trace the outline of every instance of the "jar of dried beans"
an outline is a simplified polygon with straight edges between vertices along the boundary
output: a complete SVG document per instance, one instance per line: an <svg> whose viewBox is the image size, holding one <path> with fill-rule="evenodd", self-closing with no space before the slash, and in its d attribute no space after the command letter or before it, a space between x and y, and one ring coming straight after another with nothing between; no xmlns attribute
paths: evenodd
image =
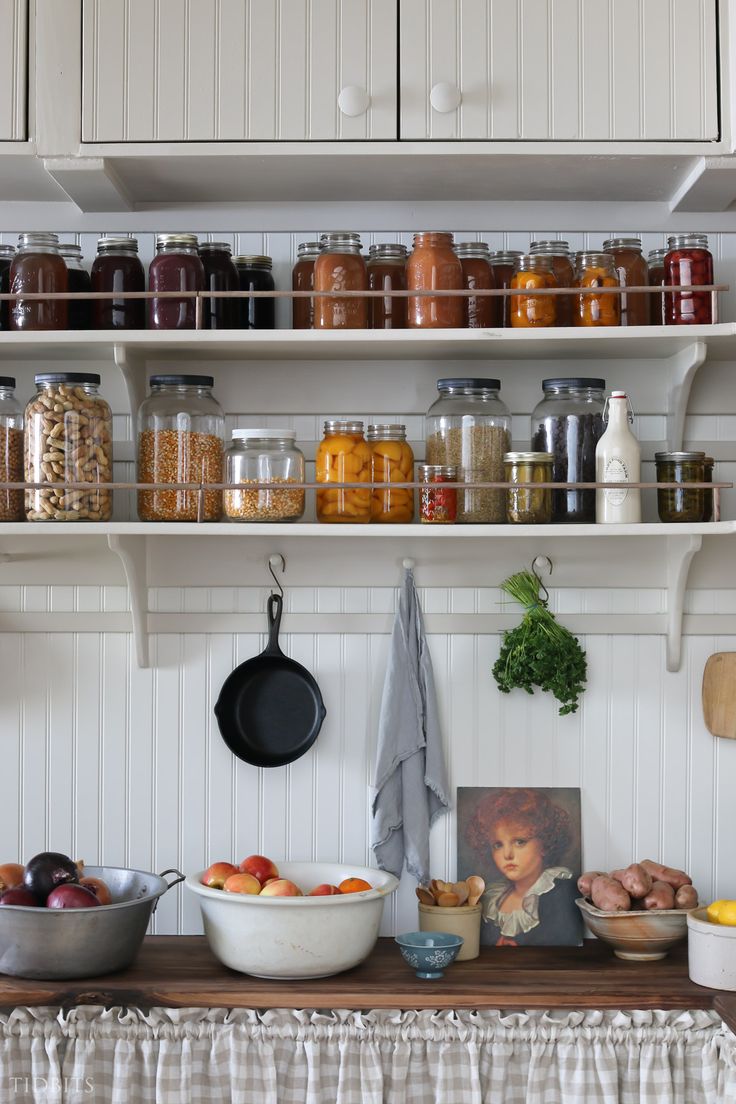
<svg viewBox="0 0 736 1104"><path fill-rule="evenodd" d="M150 377L150 395L141 405L138 415L138 482L155 484L200 483L221 484L223 474L224 413L212 394L214 379L210 376L184 375L158 375ZM137 491L138 515L143 521L218 521L222 511L222 493L218 490L198 490L163 486Z"/></svg>
<svg viewBox="0 0 736 1104"><path fill-rule="evenodd" d="M321 251L315 262L314 273L314 291L319 292L357 292L368 290L368 277L359 234L350 232L332 232L321 236ZM367 299L358 295L344 296L315 296L314 307L314 328L319 329L367 329L368 319Z"/></svg>
<svg viewBox="0 0 736 1104"><path fill-rule="evenodd" d="M318 490L316 495L317 517L320 522L337 523L369 523L371 516L371 491L370 487L372 459L371 446L364 440L363 421L341 420L329 420L324 423L324 436L317 449L315 467L316 482L326 484L365 484L365 488L359 487L338 487L328 486Z"/></svg>
<svg viewBox="0 0 736 1104"><path fill-rule="evenodd" d="M27 519L33 521L109 521L112 513L112 494L110 489L89 489L68 484L108 484L113 480L112 417L110 407L98 394L100 379L98 374L78 373L44 373L35 376L37 394L27 405L25 413L25 482L50 484L45 487L24 492Z"/></svg>
<svg viewBox="0 0 736 1104"><path fill-rule="evenodd" d="M406 428L403 424L368 425L366 439L370 446L372 455L371 478L373 483L413 483L414 461L413 451L406 440ZM371 499L371 521L378 523L411 523L414 517L414 489L390 486L383 488L373 487Z"/></svg>
<svg viewBox="0 0 736 1104"><path fill-rule="evenodd" d="M0 377L0 482L23 482L23 411L14 394L16 382L13 377ZM0 521L24 521L23 492L18 489L0 489Z"/></svg>
<svg viewBox="0 0 736 1104"><path fill-rule="evenodd" d="M586 327L615 326L620 325L620 298L618 294L609 292L598 295L588 291L578 295L574 320L574 325ZM612 256L608 253L587 251L576 254L575 287L582 289L618 287L619 281Z"/></svg>
<svg viewBox="0 0 736 1104"><path fill-rule="evenodd" d="M225 483L238 484L238 488L224 491L224 513L227 518L234 521L263 522L287 522L296 520L304 514L305 494L302 485L305 480L305 457L295 444L296 432L290 429L249 428L232 430L232 443L225 454Z"/></svg>
<svg viewBox="0 0 736 1104"><path fill-rule="evenodd" d="M531 443L533 449L554 455L552 481L559 483L596 481L595 453L597 444L604 430L603 417L605 402L605 379L580 377L545 379L542 383L544 397L534 410L531 417ZM596 523L595 490L562 489L553 493L553 507L552 520L557 523Z"/></svg>
<svg viewBox="0 0 736 1104"><path fill-rule="evenodd" d="M705 234L688 233L668 237L668 251L664 259L666 286L693 286L714 284L713 258L708 248L708 238ZM666 305L665 324L672 325L708 324L715 320L711 292L686 291L668 293L665 297Z"/></svg>

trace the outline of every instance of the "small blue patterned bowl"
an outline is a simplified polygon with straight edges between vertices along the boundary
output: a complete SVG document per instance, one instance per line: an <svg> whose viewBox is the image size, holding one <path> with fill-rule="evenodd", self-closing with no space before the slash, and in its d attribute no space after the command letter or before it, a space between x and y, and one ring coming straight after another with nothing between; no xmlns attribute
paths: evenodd
<svg viewBox="0 0 736 1104"><path fill-rule="evenodd" d="M395 937L395 942L399 945L402 955L408 964L416 970L417 977L424 979L438 979L443 977L443 969L453 962L463 943L463 939L455 934L434 931L432 932L410 932Z"/></svg>

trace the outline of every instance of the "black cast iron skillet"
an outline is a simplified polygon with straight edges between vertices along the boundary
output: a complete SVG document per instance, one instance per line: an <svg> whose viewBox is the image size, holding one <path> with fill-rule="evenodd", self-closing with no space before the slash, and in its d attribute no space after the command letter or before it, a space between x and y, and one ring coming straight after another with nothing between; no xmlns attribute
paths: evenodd
<svg viewBox="0 0 736 1104"><path fill-rule="evenodd" d="M296 760L312 746L321 728L326 712L319 688L313 676L299 663L283 654L279 646L278 639L283 605L281 596L272 594L267 601L269 632L268 644L262 653L238 665L225 681L214 709L221 735L229 748L241 760L260 767L282 766Z"/></svg>

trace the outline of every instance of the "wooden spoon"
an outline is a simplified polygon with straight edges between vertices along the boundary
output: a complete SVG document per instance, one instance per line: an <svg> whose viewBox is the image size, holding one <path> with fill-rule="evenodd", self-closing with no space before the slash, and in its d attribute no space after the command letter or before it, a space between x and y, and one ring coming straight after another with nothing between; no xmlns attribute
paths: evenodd
<svg viewBox="0 0 736 1104"><path fill-rule="evenodd" d="M430 890L422 886L417 886L415 891L417 897L421 903L427 906L434 906L436 903L434 895Z"/></svg>
<svg viewBox="0 0 736 1104"><path fill-rule="evenodd" d="M443 891L441 887L442 883L441 883L436 879L432 879L429 884L429 890L433 895L436 901L438 894Z"/></svg>
<svg viewBox="0 0 736 1104"><path fill-rule="evenodd" d="M440 894L437 899L438 906L443 907L456 907L460 904L458 894L447 891Z"/></svg>
<svg viewBox="0 0 736 1104"><path fill-rule="evenodd" d="M450 891L454 893L458 896L458 902L459 906L463 906L468 901L469 895L469 890L466 881L462 881L451 884Z"/></svg>
<svg viewBox="0 0 736 1104"><path fill-rule="evenodd" d="M472 875L465 880L468 888L468 898L467 902L469 906L473 906L477 904L485 890L485 882L480 876Z"/></svg>

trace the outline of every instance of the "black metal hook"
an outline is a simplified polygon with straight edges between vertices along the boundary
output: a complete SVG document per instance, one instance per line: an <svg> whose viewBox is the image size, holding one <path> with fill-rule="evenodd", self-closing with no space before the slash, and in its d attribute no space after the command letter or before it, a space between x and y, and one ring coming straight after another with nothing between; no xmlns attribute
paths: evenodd
<svg viewBox="0 0 736 1104"><path fill-rule="evenodd" d="M551 576L553 568L553 564L549 557L545 556L536 556L532 562L531 567L531 571L539 584L541 597L541 592L543 592L543 596L541 600L546 607L550 596L548 591L540 576L537 567L538 562L545 564L549 575Z"/></svg>
<svg viewBox="0 0 736 1104"><path fill-rule="evenodd" d="M282 572L285 572L285 557L281 554L273 554L269 557L268 564L268 568L278 588L280 594L283 600L284 595L284 591L281 583L274 572L275 563L280 562L280 568Z"/></svg>

